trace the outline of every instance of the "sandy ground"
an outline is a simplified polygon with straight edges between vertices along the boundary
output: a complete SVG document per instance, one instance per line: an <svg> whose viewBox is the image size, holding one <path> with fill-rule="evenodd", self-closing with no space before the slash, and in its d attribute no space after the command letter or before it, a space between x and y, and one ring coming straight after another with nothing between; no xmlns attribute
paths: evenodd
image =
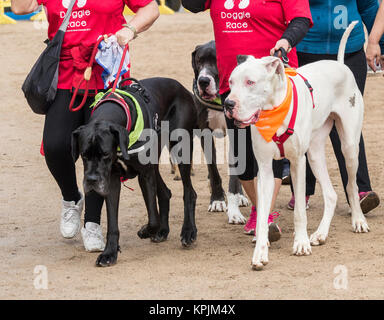
<svg viewBox="0 0 384 320"><path fill-rule="evenodd" d="M278 299L384 299L384 231L382 205L367 217L372 231L367 234L355 234L351 232L351 223L335 159L328 145L328 161L330 173L339 197L338 205L327 244L320 247L313 247L313 255L306 257L291 256L293 237L293 215L285 208L290 196L289 187L283 186L277 202L277 209L282 213L278 221L284 232L280 241L271 245L270 262L263 272L252 271L250 265L253 249L251 237L243 235L241 226L228 225L225 213L208 213L209 195L206 166L195 165L194 186L198 194L196 217L198 232L198 242L190 249L182 249L179 239L183 213L181 184L172 180L169 164L162 166L163 177L173 192L170 219L171 230L168 241L158 244L137 238L136 231L147 221L144 205L136 180L129 183L136 191L123 188L120 209L121 252L117 265L111 268L98 268L94 266L97 254L85 253L80 236L72 240L63 240L59 231L61 200L59 190L49 173L39 151L44 118L30 112L20 89L23 79L42 49L46 31L35 27L31 22L20 22L13 26L0 26L0 34L3 44L0 53L1 76L0 83L1 88L0 163L1 167L0 198L1 217L0 222L0 299ZM193 76L190 62L190 55L195 46L213 38L209 16L183 13L172 16L162 16L150 30L134 41L131 51L133 62L132 76L139 78L154 76L165 76L179 79L189 90ZM383 149L380 140L384 119L382 107L384 78L369 78L365 97L366 109L364 128L367 155L373 188L384 198ZM322 205L320 187L311 201L308 228L310 233L314 231L321 219ZM37 290L34 285L36 265L44 265L48 273L48 290ZM347 289L336 289L334 283L339 265L347 271ZM226 189L227 180L225 164L220 168ZM243 215L248 216L250 208L242 208ZM105 233L106 225L105 212L103 212L103 228ZM79 166L79 183L82 176Z"/></svg>

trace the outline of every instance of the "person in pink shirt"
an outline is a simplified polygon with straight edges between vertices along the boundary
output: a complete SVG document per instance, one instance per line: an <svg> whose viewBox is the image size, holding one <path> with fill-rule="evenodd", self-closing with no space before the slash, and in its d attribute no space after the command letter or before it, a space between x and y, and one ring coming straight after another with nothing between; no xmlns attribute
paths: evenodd
<svg viewBox="0 0 384 320"><path fill-rule="evenodd" d="M183 7L195 13L210 9L210 14L213 25L216 45L217 61L220 83L219 93L223 102L230 92L228 81L231 73L237 64L237 55L252 55L257 58L274 54L277 49L284 48L288 53L290 67L298 67L295 45L302 40L313 23L309 6L308 0L182 0ZM253 205L251 215L244 228L246 234L253 234L256 226L256 186L255 182L258 170L257 163L253 153L250 131L250 127L240 129L235 126L233 119L226 118L228 129L232 129L234 133L230 142L232 155L239 160L236 168L245 168L245 170L240 170L236 173ZM273 163L275 182L275 188L271 210L272 212L281 183L283 164L281 160ZM281 231L273 219L279 214L271 213L269 218L270 226L270 239L279 240ZM237 137L239 130L245 130L245 153L239 152L240 143Z"/></svg>
<svg viewBox="0 0 384 320"><path fill-rule="evenodd" d="M63 196L60 229L63 238L73 238L80 230L86 251L103 251L105 246L100 225L101 209L104 201L103 197L93 192L83 196L78 188L74 161L71 155L71 135L74 130L88 121L91 111L89 107L93 101L92 97L88 98L84 107L79 112L69 112L69 106L72 95L72 90L75 85L76 75L82 74L85 70L78 70L79 65L77 60L80 56L83 60L88 62L91 51L99 36L106 34L115 34L120 45L124 46L131 42L137 35L150 27L159 16L158 4L153 0L110 0L106 1L94 0L77 0L73 8L68 27L63 42L59 66L58 89L57 94L45 117L43 140L43 149L47 166L50 172L56 181ZM49 25L47 38L52 39L60 27L71 0L11 0L12 11L17 14L26 14L36 11L41 3L46 11ZM104 86L101 76L102 68L95 64L93 68L90 89L95 92L103 90ZM123 15L125 4L137 14L127 23ZM80 216L85 203L84 225L82 230ZM83 96L79 96L74 103L76 107L81 101Z"/></svg>

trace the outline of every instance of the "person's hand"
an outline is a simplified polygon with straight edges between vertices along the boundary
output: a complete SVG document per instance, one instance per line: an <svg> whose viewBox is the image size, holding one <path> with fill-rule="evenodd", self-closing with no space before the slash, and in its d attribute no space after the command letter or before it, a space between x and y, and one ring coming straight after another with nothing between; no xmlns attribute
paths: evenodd
<svg viewBox="0 0 384 320"><path fill-rule="evenodd" d="M123 47L131 41L134 37L134 32L130 29L126 27L124 27L117 32L116 31L116 36L118 44Z"/></svg>
<svg viewBox="0 0 384 320"><path fill-rule="evenodd" d="M370 66L373 71L376 71L377 67L376 63L377 65L379 62L383 68L383 62L381 58L381 51L380 46L378 43L374 43L368 42L367 50L366 53L366 57L368 65Z"/></svg>
<svg viewBox="0 0 384 320"><path fill-rule="evenodd" d="M277 50L279 50L281 48L285 49L288 54L290 52L292 48L289 43L288 40L284 39L281 39L276 42L275 47L270 50L270 55L273 56ZM279 56L281 59L281 52L279 52Z"/></svg>

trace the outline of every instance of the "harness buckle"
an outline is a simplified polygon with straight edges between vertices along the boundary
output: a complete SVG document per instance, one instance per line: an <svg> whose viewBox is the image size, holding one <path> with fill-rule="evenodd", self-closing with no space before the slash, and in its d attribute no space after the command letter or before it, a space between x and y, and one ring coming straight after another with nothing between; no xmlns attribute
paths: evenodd
<svg viewBox="0 0 384 320"><path fill-rule="evenodd" d="M307 79L304 80L304 81L310 92L313 92L313 89L311 85Z"/></svg>
<svg viewBox="0 0 384 320"><path fill-rule="evenodd" d="M291 136L294 132L294 129L290 128L289 127L286 131L287 134Z"/></svg>

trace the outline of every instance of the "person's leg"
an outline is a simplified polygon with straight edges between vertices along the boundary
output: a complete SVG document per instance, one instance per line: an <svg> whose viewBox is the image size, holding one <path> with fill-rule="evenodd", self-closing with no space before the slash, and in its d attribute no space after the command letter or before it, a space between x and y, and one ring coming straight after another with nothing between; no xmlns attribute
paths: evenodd
<svg viewBox="0 0 384 320"><path fill-rule="evenodd" d="M71 96L69 90L58 90L56 97L49 109L45 119L43 135L43 145L45 160L49 170L60 188L63 199L63 205L61 217L60 229L64 238L73 238L80 231L80 217L83 207L84 199L82 198L77 185L75 167L71 152L71 132L83 123L83 118L81 113L70 113L68 107Z"/></svg>
<svg viewBox="0 0 384 320"><path fill-rule="evenodd" d="M243 129L239 129L234 123L234 119L229 119L225 117L228 130L232 130L230 135L229 133L230 145L229 151L230 153L229 157L233 167L237 168L235 171L247 195L252 203L252 210L249 218L244 228L245 234L254 234L256 223L257 214L256 207L257 201L256 178L258 170L257 162L253 153L253 151L250 127ZM275 223L270 233L270 241L277 241L280 237L281 234L280 229ZM279 180L275 185L274 200L276 197L281 185L282 171L283 165L281 160ZM239 141L239 134L240 130L243 130L244 135L240 135L240 137L244 137L244 141ZM229 92L221 96L223 104L225 99L228 96ZM244 150L239 151L240 145L246 148ZM237 159L237 163L233 163L234 159ZM269 219L273 222L273 216ZM275 233L277 229L278 234Z"/></svg>
<svg viewBox="0 0 384 320"><path fill-rule="evenodd" d="M78 189L74 162L71 153L71 135L72 131L82 124L82 113L70 113L68 107L71 96L69 90L58 90L56 98L50 107L46 116L45 121L43 135L43 147L45 156L45 160L49 170L56 181L61 191L64 200L78 202L81 196Z"/></svg>
<svg viewBox="0 0 384 320"><path fill-rule="evenodd" d="M85 122L89 118L90 112L88 107L93 100L91 97L82 111L74 112L70 112L68 108L71 97L69 90L58 90L55 100L48 110L45 121L43 137L43 148L47 165L52 175L56 181L61 191L63 198L63 206L61 226L62 235L67 238L71 238L75 236L80 229L80 217L83 206L84 199L80 199L81 195L78 188L76 177L75 165L72 157L71 148L71 139L72 131ZM85 195L85 202L86 212L91 208L92 216L91 221L100 222L100 216L103 199L100 195Z"/></svg>

